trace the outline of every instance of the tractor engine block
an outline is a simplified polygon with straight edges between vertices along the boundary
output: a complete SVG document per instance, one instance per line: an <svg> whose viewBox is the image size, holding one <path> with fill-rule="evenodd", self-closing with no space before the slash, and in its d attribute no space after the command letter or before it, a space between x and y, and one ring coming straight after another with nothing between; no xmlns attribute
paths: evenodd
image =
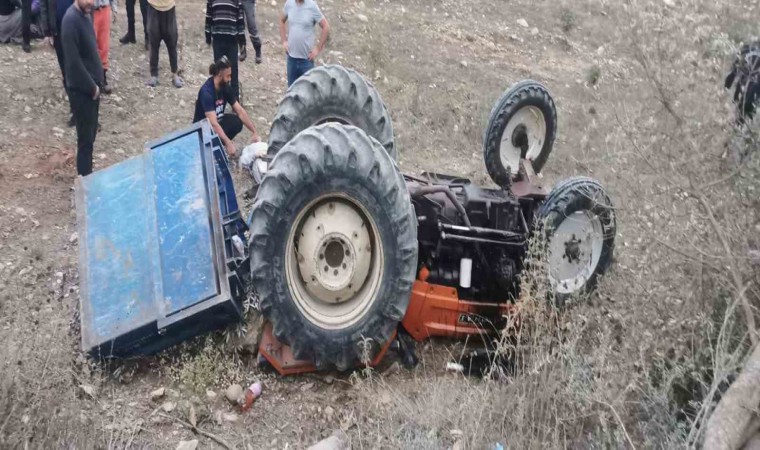
<svg viewBox="0 0 760 450"><path fill-rule="evenodd" d="M426 173L419 177L407 177L407 184L418 221L419 263L429 271L427 282L456 287L461 298L478 301L507 302L514 298L518 290L518 275L522 267L522 259L525 254L529 232L527 222L519 201L510 192L500 189L488 189L476 186L469 179Z"/></svg>

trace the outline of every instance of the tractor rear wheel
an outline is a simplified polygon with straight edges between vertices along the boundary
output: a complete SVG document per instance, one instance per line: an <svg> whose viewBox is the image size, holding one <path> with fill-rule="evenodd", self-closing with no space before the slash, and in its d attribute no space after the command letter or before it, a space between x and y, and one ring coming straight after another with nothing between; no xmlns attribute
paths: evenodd
<svg viewBox="0 0 760 450"><path fill-rule="evenodd" d="M532 162L533 169L536 173L540 172L551 153L557 130L557 116L555 104L549 92L541 83L531 80L525 80L516 84L504 93L490 113L489 122L484 135L484 157L487 170L493 181L500 186L508 186L518 173L520 159L527 159Z"/></svg>
<svg viewBox="0 0 760 450"><path fill-rule="evenodd" d="M606 272L612 262L616 229L615 213L609 197L599 182L586 177L574 177L558 183L540 207L537 214L538 226L546 240L550 283L556 300L561 303L577 295L591 292L602 275Z"/></svg>
<svg viewBox="0 0 760 450"><path fill-rule="evenodd" d="M381 143L391 157L397 160L391 117L379 93L372 84L357 72L338 65L327 65L314 68L294 82L279 104L269 135L269 154L274 155L297 134L311 126L333 122L356 126Z"/></svg>
<svg viewBox="0 0 760 450"><path fill-rule="evenodd" d="M318 368L336 367L344 370L371 359L390 338L406 311L417 267L417 225L408 191L395 163L378 142L356 127L334 124L326 124L304 130L282 148L272 162L261 184L250 218L251 241L250 246L252 284L260 299L263 314L272 324L275 338L291 346L296 358L312 360Z"/></svg>

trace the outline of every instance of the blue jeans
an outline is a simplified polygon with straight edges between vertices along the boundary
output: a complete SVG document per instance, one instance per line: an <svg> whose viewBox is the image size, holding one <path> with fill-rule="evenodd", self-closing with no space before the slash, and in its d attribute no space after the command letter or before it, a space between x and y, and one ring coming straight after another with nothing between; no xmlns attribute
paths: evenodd
<svg viewBox="0 0 760 450"><path fill-rule="evenodd" d="M314 67L314 62L307 59L294 58L288 55L287 64L287 71L288 87L290 87L299 77L303 75Z"/></svg>

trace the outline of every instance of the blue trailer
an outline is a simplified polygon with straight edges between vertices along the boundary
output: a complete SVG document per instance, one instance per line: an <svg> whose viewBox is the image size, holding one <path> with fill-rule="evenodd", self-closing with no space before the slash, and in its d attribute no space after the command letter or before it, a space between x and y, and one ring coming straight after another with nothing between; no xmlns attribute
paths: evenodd
<svg viewBox="0 0 760 450"><path fill-rule="evenodd" d="M195 335L225 326L241 319L245 280L249 275L245 232L248 228L240 213L226 156L220 141L207 122L203 121L147 144L143 154L78 179L75 187L80 257L80 305L82 348L95 357L127 357L154 353Z"/></svg>

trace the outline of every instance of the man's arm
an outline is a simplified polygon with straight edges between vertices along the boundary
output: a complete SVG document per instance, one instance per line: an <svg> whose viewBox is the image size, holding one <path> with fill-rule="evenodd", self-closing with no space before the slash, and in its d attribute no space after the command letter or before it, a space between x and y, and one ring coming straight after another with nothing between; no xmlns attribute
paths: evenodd
<svg viewBox="0 0 760 450"><path fill-rule="evenodd" d="M330 28L327 19L323 16L319 23L321 31L319 42L317 46L311 51L309 55L309 59L313 61L323 51L327 41L329 34L329 30Z"/></svg>
<svg viewBox="0 0 760 450"><path fill-rule="evenodd" d="M282 45L287 55L289 50L288 47L287 34L286 25L287 17L284 12L280 12L279 29L281 40Z"/></svg>
<svg viewBox="0 0 760 450"><path fill-rule="evenodd" d="M252 133L254 142L259 142L260 138L256 130L254 123L250 119L247 113L238 100L232 105L232 109L240 118L242 122Z"/></svg>
<svg viewBox="0 0 760 450"><path fill-rule="evenodd" d="M229 156L234 156L236 153L236 149L233 142L228 138L220 124L217 119L215 111L208 111L204 113L207 120L208 120L213 129L220 138Z"/></svg>
<svg viewBox="0 0 760 450"><path fill-rule="evenodd" d="M70 23L67 29L63 23L61 28L65 28L65 32L61 29L61 34L66 36L62 40L62 44L64 55L66 78L73 84L79 82L84 83L85 91L92 93L94 99L97 97L100 90L95 81L87 70L79 52L79 46L80 30L75 28Z"/></svg>

